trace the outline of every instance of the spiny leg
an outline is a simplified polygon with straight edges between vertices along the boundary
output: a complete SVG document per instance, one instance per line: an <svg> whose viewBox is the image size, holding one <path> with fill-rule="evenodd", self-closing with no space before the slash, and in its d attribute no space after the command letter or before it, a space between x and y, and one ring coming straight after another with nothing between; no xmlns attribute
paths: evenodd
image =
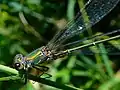
<svg viewBox="0 0 120 90"><path fill-rule="evenodd" d="M48 71L49 68L45 66L35 65L37 66L33 66L33 68L34 68L41 71L43 73L38 76L41 77L41 76L47 74L45 75L49 75L48 76L44 78L49 78L53 76L47 73L44 72Z"/></svg>
<svg viewBox="0 0 120 90"><path fill-rule="evenodd" d="M19 71L20 75L21 78L23 83L26 84L27 82L28 76L28 72L25 70L21 70L23 71Z"/></svg>
<svg viewBox="0 0 120 90"><path fill-rule="evenodd" d="M49 70L49 67L37 65L33 66L33 68L35 68L41 71L45 72Z"/></svg>

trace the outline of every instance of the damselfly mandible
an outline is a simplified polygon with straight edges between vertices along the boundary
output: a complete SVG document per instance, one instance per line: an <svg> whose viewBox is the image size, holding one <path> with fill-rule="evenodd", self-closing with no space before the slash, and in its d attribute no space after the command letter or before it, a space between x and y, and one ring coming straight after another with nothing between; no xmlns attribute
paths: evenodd
<svg viewBox="0 0 120 90"><path fill-rule="evenodd" d="M33 68L42 72L43 73L39 75L41 75L48 70L48 68L44 66L39 66L43 63L49 61L56 60L58 58L63 57L72 52L76 50L80 49L84 47L88 47L95 44L99 44L99 43L115 39L120 37L120 35L119 35L109 38L97 41L92 42L84 45L83 46L79 46L71 49L63 50L60 49L60 46L62 46L64 42L72 37L81 33L85 31L89 28L96 24L98 22L105 16L118 4L119 0L89 0L81 10L80 12L83 13L87 13L89 20L89 22L84 21L82 15L80 15L80 13L77 14L75 19L70 22L63 30L59 31L47 45L39 48L32 52L26 56L24 56L21 54L16 55L15 58L14 63L14 67L18 70L22 70L27 72L30 70L28 69L33 69ZM120 30L115 30L115 31L104 34L103 34L96 36L90 37L95 39L97 38L106 35L110 35L114 33L120 32ZM85 38L82 40L78 42L80 42L84 40L91 39L89 38Z"/></svg>

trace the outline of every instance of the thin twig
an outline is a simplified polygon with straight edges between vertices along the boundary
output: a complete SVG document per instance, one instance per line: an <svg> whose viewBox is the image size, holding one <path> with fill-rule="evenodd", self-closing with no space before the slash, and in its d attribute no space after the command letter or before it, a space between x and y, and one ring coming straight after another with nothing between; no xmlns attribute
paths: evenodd
<svg viewBox="0 0 120 90"><path fill-rule="evenodd" d="M47 40L44 39L33 27L29 24L24 15L23 12L19 12L19 17L21 21L25 28L25 30L28 34L28 32L32 34L38 38L40 40L44 41L46 44Z"/></svg>

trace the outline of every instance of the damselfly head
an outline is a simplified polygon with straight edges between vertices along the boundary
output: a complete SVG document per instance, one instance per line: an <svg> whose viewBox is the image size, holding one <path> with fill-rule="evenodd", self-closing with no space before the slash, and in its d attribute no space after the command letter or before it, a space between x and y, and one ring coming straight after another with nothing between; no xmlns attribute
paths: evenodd
<svg viewBox="0 0 120 90"><path fill-rule="evenodd" d="M25 57L21 54L17 54L14 59L14 65L13 65L15 69L20 70L25 68L26 64L24 58Z"/></svg>

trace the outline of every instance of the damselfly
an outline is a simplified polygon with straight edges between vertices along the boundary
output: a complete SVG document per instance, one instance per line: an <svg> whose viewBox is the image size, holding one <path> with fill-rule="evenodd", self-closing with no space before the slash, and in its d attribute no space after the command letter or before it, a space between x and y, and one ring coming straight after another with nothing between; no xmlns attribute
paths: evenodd
<svg viewBox="0 0 120 90"><path fill-rule="evenodd" d="M78 50L82 48L92 46L92 45L101 43L107 41L115 39L120 37L120 35L119 35L112 37L100 40L102 39L99 38L105 35L110 35L114 33L120 32L120 30L115 30L115 31L104 34L93 36L89 38L85 38L81 40L80 40L76 42L81 42L85 40L94 39L94 41L90 43L88 43L84 45L65 50L61 49L62 45L64 47L63 43L67 40L76 35L78 35L97 23L98 22L105 16L118 4L119 0L89 0L81 10L80 12L83 13L87 13L89 20L89 22L84 21L83 16L78 13L75 19L70 22L65 28L57 33L49 43L45 46L43 46L37 49L26 56L21 55L23 54L18 54L15 56L14 65L14 66L16 69L25 71L26 73L34 69L40 71L36 74L40 75L44 74L48 69L48 68L44 66L40 66L44 63L48 61L52 61L57 59L61 57L63 57L72 52L76 50ZM99 41L96 40L99 39Z"/></svg>

